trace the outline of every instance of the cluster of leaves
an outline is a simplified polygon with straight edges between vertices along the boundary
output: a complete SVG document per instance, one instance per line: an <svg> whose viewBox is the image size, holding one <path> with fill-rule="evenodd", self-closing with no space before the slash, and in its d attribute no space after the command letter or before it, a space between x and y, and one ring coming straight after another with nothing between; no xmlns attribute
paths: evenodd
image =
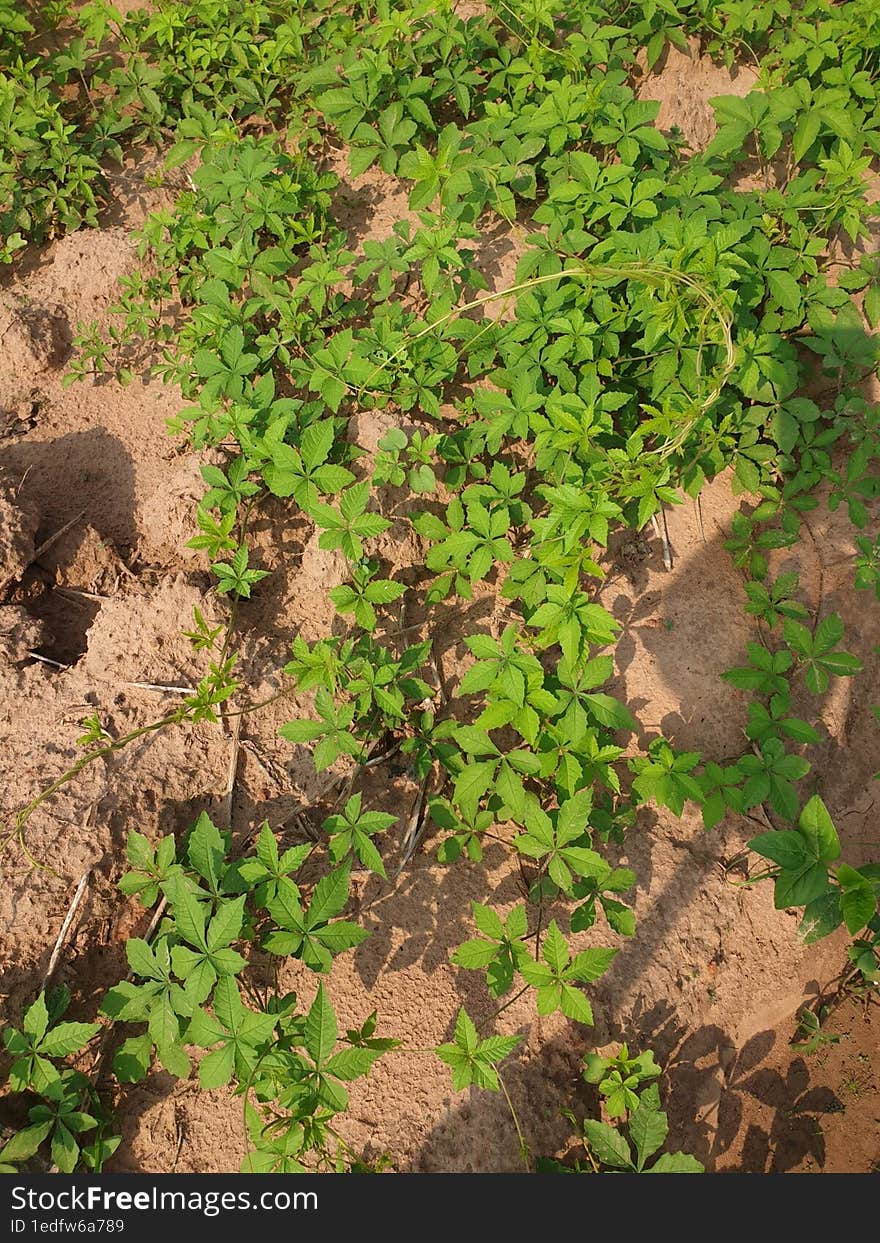
<svg viewBox="0 0 880 1243"><path fill-rule="evenodd" d="M547 928L538 958L528 951L528 918L525 906L514 907L503 923L497 912L477 902L473 907L474 922L483 936L465 942L452 954L452 962L464 968L485 970L488 987L493 996L497 997L509 992L519 974L526 986L535 989L538 1014L548 1015L560 1010L567 1017L585 1024L592 1024L593 1016L589 1002L577 985L595 982L607 971L617 951L613 949L594 947L574 954L554 919ZM540 941L540 931L532 935L537 945Z"/></svg>
<svg viewBox="0 0 880 1243"><path fill-rule="evenodd" d="M313 848L311 843L279 851L277 840L266 823L259 831L253 853L239 860L230 858L230 839L203 814L189 832L182 851L170 834L153 844L137 831L129 835L127 852L131 868L119 882L123 894L136 895L147 909L164 899L164 910L153 939L129 938L125 947L130 975L106 991L99 1012L123 1029L135 1027L114 1053L113 1071L120 1086L143 1080L155 1061L177 1078L189 1078L193 1053L198 1050L198 1081L204 1090L230 1084L242 1098L251 1146L242 1167L247 1172L292 1172L350 1164L332 1120L348 1106L347 1084L367 1074L376 1060L398 1042L375 1035L376 1014L342 1036L323 982L306 1010L294 994L279 991L279 960L296 957L317 974L327 973L335 956L361 943L368 934L362 927L339 917L348 899L350 870L347 861L323 875L305 894L296 879ZM94 1083L78 1069L56 1067L57 1061L76 1053L102 1029L100 1023L58 1023L68 997L40 997L25 1014L21 1031L8 1027L3 1038L12 1062L8 1077L10 1091L38 1093L40 1101L29 1110L29 1125L16 1133L0 1154L6 1166L31 1158L45 1142L59 1170L99 1169L120 1141L106 1134L106 1121ZM258 953L268 956L272 983L251 959Z"/></svg>
<svg viewBox="0 0 880 1243"><path fill-rule="evenodd" d="M350 871L347 861L323 875L306 896L296 878L314 847L309 843L280 851L268 824L260 828L253 855L237 861L229 859L230 840L203 814L189 833L182 859L171 836L152 846L139 833L130 834L128 851L133 868L119 883L124 893L137 894L147 906L163 895L168 905L151 944L132 938L125 947L133 978L108 991L101 1011L116 1023L137 1024L142 1030L126 1039L115 1056L114 1070L121 1083L143 1078L154 1057L171 1073L184 1078L190 1074L190 1047L211 1050L198 1063L199 1084L206 1089L234 1082L236 1091L247 1098L249 1129L255 1148L244 1161L247 1170L298 1169L309 1151L325 1162L331 1161L332 1117L348 1105L344 1083L367 1073L374 1060L394 1044L373 1037L375 1015L361 1035L349 1033L337 1051L338 1034L332 1008L322 985L307 1013L300 1013L295 995L278 993L278 968L273 966L274 990L263 987L249 973L244 948L269 954L272 962L291 955L319 974L328 972L334 956L360 944L368 934L364 928L339 917L349 896Z"/></svg>
<svg viewBox="0 0 880 1243"><path fill-rule="evenodd" d="M9 1092L28 1101L27 1122L0 1149L0 1173L16 1173L19 1163L46 1156L60 1172L69 1174L77 1168L98 1172L118 1146L121 1137L110 1134L110 1115L88 1076L65 1062L82 1053L102 1027L97 1023L61 1021L70 1001L70 991L62 987L40 995L24 1013L20 1030L8 1025L3 1031L3 1042L10 1064L6 1078Z"/></svg>
<svg viewBox="0 0 880 1243"><path fill-rule="evenodd" d="M245 0L193 0L185 5L166 0L126 16L108 0L92 0L76 7L62 0L47 4L2 0L0 7L0 263L8 263L29 243L40 243L60 233L98 222L99 212L113 197L109 165L121 166L124 151L145 143L157 147L173 143L173 163L186 159L215 129L242 124L260 128L292 122L298 114L294 101L295 71L319 49L323 54L346 36L352 21L344 15L303 13L298 5L277 6Z"/></svg>
<svg viewBox="0 0 880 1243"><path fill-rule="evenodd" d="M240 110L236 75L218 110L202 77L179 90L179 139L171 159L199 161L174 208L149 217L141 235L145 272L125 280L109 342L85 326L73 375L147 362L180 386L188 403L171 428L215 451L193 543L210 556L220 590L246 599L263 578L246 545L247 514L271 495L348 567L331 596L344 633L295 645L286 672L315 707L281 728L288 743L311 748L316 768L367 763L383 739L402 751L418 781L432 780L431 819L442 831L441 860L479 860L488 833L517 858L529 903L506 917L477 907L478 938L458 948L456 963L483 970L496 997L522 979L541 1011L591 1022L590 1003L579 987L607 970L613 950L578 951L568 940L602 915L615 935L633 935L632 872L608 864L597 844L622 840L641 803L701 809L706 827L762 805L797 828L776 849L777 895L823 905L821 927L857 919L874 877L814 852L798 787L812 767L800 750L821 737L801 708L797 673L812 696L859 669L834 612L810 625L792 574L768 578L775 554L797 543L822 482L862 533L876 492L880 418L855 387L878 367L876 259L863 257L832 281L826 256L841 241L857 252L875 215L864 174L880 147L877 58L865 36L879 21L868 0L845 0L826 21L816 0L763 6L724 0L511 3L462 19L451 4L377 2L353 18L333 17L279 40L299 62L295 100L264 68L259 105ZM618 622L595 600L612 529L644 525L727 468L756 504L736 517L727 548L748 577L747 600L761 637L726 681L752 693L745 755L721 765L655 737L644 753L627 758L621 735L636 724L611 687ZM333 865L305 908L290 877L263 876L265 903L234 868L216 891L195 862L158 883L170 906L137 998L164 996L162 1015L128 1053L140 1067L153 1052L183 1068L186 1031L205 1038L235 1016L236 966L220 907L269 953L293 953L324 970L343 931L311 915L321 885L341 883L351 857L383 875L373 835L387 828L354 797L326 826ZM718 55L753 47L762 64L756 90L713 100L718 132L705 151L688 154L682 135L657 128L658 104L636 97L633 67L642 48L650 62L694 32ZM320 170L316 140L333 128L349 147L355 176L377 164L406 183L413 218L356 251L331 216L336 177ZM505 623L462 638L472 658L451 701L434 677L430 640L406 647L403 609L467 601L493 592L504 603ZM530 232L511 287L489 295L473 243L491 218L528 218ZM443 1053L457 1083L494 1087L508 1037L480 1036L464 1013ZM600 1163L639 1170L663 1140L658 1100L632 1108L630 1139L595 1138ZM182 78L200 39L220 39L199 4L194 18L150 28ZM389 565L391 517L423 541L425 573L399 581ZM371 455L357 442L355 417L383 408L395 424ZM204 1062L269 1075L275 1059L232 1049ZM876 540L859 534L858 586L876 586ZM856 962L874 971L870 918L857 928ZM252 67L236 8L232 58ZM419 499L417 512L401 516L393 491L404 486ZM256 15L259 56L280 42ZM299 121L284 135L270 126L294 107ZM197 1017L220 986L221 1017ZM272 1039L295 1040L279 1016ZM747 160L761 171L747 182L737 175Z"/></svg>
<svg viewBox="0 0 880 1243"><path fill-rule="evenodd" d="M802 809L795 829L776 830L758 835L749 842L750 849L772 864L768 875L774 880L774 900L777 908L804 907L800 933L807 945L831 934L843 924L854 939L848 951L850 960L866 981L875 985L880 979L880 864L874 863L855 868L839 860L841 847L837 832L825 805L818 796L813 796Z"/></svg>
<svg viewBox="0 0 880 1243"><path fill-rule="evenodd" d="M620 1172L635 1173L702 1173L704 1167L695 1157L683 1152L660 1152L668 1136L668 1118L661 1105L657 1080L661 1072L650 1050L633 1056L625 1044L614 1054L604 1057L589 1053L585 1058L584 1081L597 1086L607 1120L586 1118L582 1121L580 1138L587 1153L587 1161L577 1157L572 1166L550 1161L541 1162L539 1168L547 1172L570 1173Z"/></svg>

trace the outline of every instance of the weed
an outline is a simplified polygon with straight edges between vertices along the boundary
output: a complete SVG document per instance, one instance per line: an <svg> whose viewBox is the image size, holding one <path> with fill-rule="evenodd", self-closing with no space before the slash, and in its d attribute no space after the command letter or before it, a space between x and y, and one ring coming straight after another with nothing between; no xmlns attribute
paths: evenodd
<svg viewBox="0 0 880 1243"><path fill-rule="evenodd" d="M87 765L153 730L259 709L238 703L234 636L237 602L259 592L267 572L248 540L248 517L272 496L348 563L330 598L338 616L332 636L294 640L282 691L313 694L313 708L280 727L285 742L309 749L316 771L350 763L348 794L323 823L324 851L279 846L267 827L247 860L230 859L228 839L203 818L182 843L131 838L123 891L167 906L152 943L129 941L131 975L104 998L104 1016L137 1027L115 1059L117 1080L131 1083L157 1062L184 1077L196 1048L203 1087L229 1083L242 1096L252 1169L334 1168L347 1161L335 1124L348 1090L393 1043L375 1036L375 1016L341 1039L323 982L308 1006L251 978L247 949L297 958L322 977L367 931L344 916L352 867L366 867L385 883L394 817L366 806L358 778L383 739L399 749L424 792L444 865L478 863L489 838L517 863L525 901L504 916L476 902L477 933L451 954L454 966L483 972L493 998L531 996L537 1012L593 1023L588 987L609 969L617 947L581 949L574 938L602 916L610 938L636 935L635 873L606 861L603 845L623 840L644 806L700 809L706 829L760 809L773 827L751 840L779 908L801 908L807 944L846 926L852 967L871 988L878 982L880 864L849 865L804 749L821 741L825 698L836 679L860 674L838 613L804 604L797 574L775 571L775 556L803 539L821 487L856 528L855 586L878 593L876 539L867 502L877 495L878 413L857 388L879 365L877 261L865 254L831 279L834 248L862 246L876 212L865 192L865 172L880 149L876 47L880 18L869 0L782 5L510 1L463 20L450 4L381 3L346 12L305 4L166 4L124 19L100 0L62 18L63 50L45 56L33 81L25 48L34 23L0 0L4 104L0 102L2 258L98 216L124 143L168 148L163 178L188 163L174 206L149 215L138 237L145 270L123 281L109 330L81 324L69 381L145 368L180 387L186 403L169 430L217 453L193 524L220 593L231 598L230 626L215 631L198 615L190 639L210 660L205 680L174 714L108 743L97 715L84 722L84 756L23 809L7 837L23 843L28 818ZM625 743L638 722L608 690L621 625L596 599L615 529L639 530L727 469L744 501L726 539L758 636L724 680L750 699L742 754L719 761L654 735L639 752ZM761 70L755 90L712 100L718 131L705 151L687 154L681 136L657 128L658 104L635 96L633 66L694 35L727 64L746 55ZM622 1050L608 1065L590 1062L612 1120L584 1124L588 1168L693 1172L694 1158L659 1152L668 1134L650 1061ZM323 143L334 135L346 143L354 176L376 165L405 186L414 217L357 249L332 217L336 176L323 170ZM477 1026L463 1009L438 1052L459 1090L473 1084L504 1093L527 1161L528 1142L499 1067L518 1040ZM496 630L461 636L470 659L450 704L432 662L435 606L493 593L505 612ZM508 228L527 222L516 275L504 289L487 290L474 244L489 223ZM386 431L369 467L348 433L353 413L402 410L414 427ZM395 521L422 543L423 563L406 583L390 576L383 555ZM405 646L402 607L427 620L421 640ZM418 814L401 851L402 868L421 830ZM307 885L297 879L307 856L320 875ZM759 171L751 189L740 179L747 161ZM398 507L391 489L404 489L416 507Z"/></svg>

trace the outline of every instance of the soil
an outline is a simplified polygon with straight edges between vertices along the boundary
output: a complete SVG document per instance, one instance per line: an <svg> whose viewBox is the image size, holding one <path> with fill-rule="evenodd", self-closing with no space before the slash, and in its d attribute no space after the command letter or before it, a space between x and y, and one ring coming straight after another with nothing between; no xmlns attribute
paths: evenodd
<svg viewBox="0 0 880 1243"><path fill-rule="evenodd" d="M82 718L96 712L113 738L159 717L201 676L201 660L182 636L197 605L209 619L224 616L202 556L188 548L203 459L164 430L182 400L176 390L148 377L61 385L79 321L105 321L117 278L138 265L130 231L171 196L145 187L142 168L132 163L117 179L119 210L102 228L73 233L32 257L0 295L0 740L3 758L2 825L75 759ZM624 1040L658 1050L674 1139L716 1169L749 1171L873 1169L880 1158L877 1005L843 1000L825 1024L840 1040L811 1056L789 1049L798 1007L832 991L846 960L840 935L806 950L797 939L794 913L774 911L770 887L737 888L737 858L756 826L736 816L708 835L698 818L643 810L618 857L638 873L637 932L592 994L598 1023L587 1048ZM277 725L309 709L290 697L244 719L239 744L219 726L161 731L85 772L32 817L25 841L38 869L17 848L4 851L0 914L3 1010L14 1019L41 986L59 929L80 878L88 871L87 889L54 977L71 985L76 1013L90 1016L103 990L125 973L123 940L146 926L143 913L116 890L127 832L182 832L204 807L228 822L239 847L266 818L290 845L326 815L339 790L314 773L306 752L277 738ZM744 586L722 545L741 500L722 476L700 498L667 510L672 570L651 527L612 546L602 600L623 625L614 686L640 721L634 751L660 730L676 744L721 762L741 751L746 699L718 678L741 658L754 626L743 610ZM521 899L519 876L503 850L490 848L482 865L439 866L427 838L394 885L358 876L355 911L373 933L358 950L337 960L328 984L343 1027L378 1009L382 1032L421 1049L447 1039L461 1003L479 1023L492 1013L480 976L450 969L448 952L469 935L470 902L488 896L501 912ZM874 832L877 725L869 707L877 677L880 613L852 590L853 533L845 517L822 506L809 516L809 536L781 561L798 569L812 606L840 612L866 673L837 683L822 712L828 739L812 755L819 789L840 828L848 861L864 862ZM503 1101L490 1094L452 1094L447 1070L435 1059L403 1052L384 1059L355 1091L343 1126L348 1141L373 1157L388 1152L399 1171L501 1171L519 1168L518 1143ZM317 638L335 623L326 594L344 568L278 505L269 504L254 529L260 562L272 575L240 610L241 673L253 702L273 693L292 637ZM223 1091L204 1093L157 1070L118 1101L123 1140L111 1167L118 1171L233 1171L244 1152L240 1103ZM532 1148L546 1156L565 1149L570 1132L561 1109L585 1110L593 1102L578 1073L585 1032L558 1016L540 1020L526 997L505 1011L499 1029L525 1036L507 1080ZM677 125L695 148L712 137L711 95L747 92L754 76L715 66L691 52L671 51L639 92L662 101L660 125ZM383 237L408 210L396 180L373 170L352 184L341 152L336 210L354 242ZM461 639L477 625L496 633L505 623L502 603L488 589L464 607L441 609L432 632L446 691L454 688L466 655ZM370 772L365 802L405 816L418 790L403 766L390 759ZM481 239L480 262L495 289L510 283L519 250L517 238L499 231ZM379 553L403 578L420 556L400 523L384 535ZM352 418L351 437L370 451L393 416L359 412ZM316 978L293 963L283 981L310 1001ZM583 943L608 943L608 932L592 930ZM237 753L230 801L229 760Z"/></svg>

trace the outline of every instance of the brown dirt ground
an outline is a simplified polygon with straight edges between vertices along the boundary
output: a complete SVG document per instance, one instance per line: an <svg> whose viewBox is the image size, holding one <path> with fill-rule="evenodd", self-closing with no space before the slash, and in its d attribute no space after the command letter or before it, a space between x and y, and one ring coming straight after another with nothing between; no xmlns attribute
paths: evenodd
<svg viewBox="0 0 880 1243"><path fill-rule="evenodd" d="M169 196L144 187L141 168L132 164L118 180L120 209L103 229L73 233L32 258L0 296L0 736L3 760L0 824L72 762L81 718L97 709L113 736L156 718L176 703L175 695L131 684L193 685L200 663L181 635L195 606L220 614L202 558L186 548L201 487L198 455L164 433L164 420L178 409L179 393L155 381L60 384L78 320L104 317L118 277L137 266L129 231ZM809 1059L788 1049L797 1007L838 976L844 962L841 937L805 950L796 939L794 914L774 911L769 887L736 888L724 872L755 828L735 818L707 836L697 817L643 811L620 856L638 873L638 936L625 944L594 994L597 1047L622 1038L655 1047L667 1067L667 1096L675 1137L715 1168L737 1170L869 1170L880 1157L880 1106L876 1066L879 1010L844 1002L828 1022L841 1041ZM38 989L75 885L90 870L87 893L58 969L84 1015L124 969L123 939L143 927L143 915L116 891L127 831L181 831L203 807L221 809L233 742L222 729L205 727L156 735L81 777L30 822L28 848L51 870L31 871L19 852L6 852L0 914L3 1009L13 1019ZM721 545L740 501L723 478L667 515L675 567L667 573L651 530L616 541L602 598L623 624L615 686L641 722L634 749L660 729L677 744L721 761L741 751L746 702L717 676L740 659L751 632L741 580ZM449 968L448 952L469 934L470 902L488 897L502 910L520 900L518 876L502 849L488 849L483 865L437 866L426 841L394 887L362 877L354 907L373 933L362 947L337 961L329 985L343 1024L379 1010L382 1031L418 1048L447 1039L459 1004L486 1020L491 1010L480 977ZM880 615L851 589L852 532L844 518L821 508L810 516L810 535L790 556L812 605L840 611L866 671L853 685L841 680L822 709L828 739L813 757L818 786L841 829L848 859L863 862L874 834L877 726L869 710L877 677ZM516 1139L503 1102L490 1094L452 1094L446 1069L434 1059L403 1053L385 1058L354 1092L344 1133L369 1154L390 1153L399 1170L510 1170L518 1167ZM273 572L254 601L241 607L242 670L255 700L272 692L291 637L317 638L334 620L325 592L339 580L340 563L271 504L255 530L263 566ZM112 1164L117 1171L235 1171L244 1152L239 1102L156 1071L119 1101L123 1143ZM309 820L319 823L334 797L301 748L290 749L275 731L298 707L290 701L244 719L230 823L239 843L265 818L292 843ZM502 1029L526 1037L508 1078L530 1143L544 1155L563 1150L570 1129L560 1111L591 1104L577 1071L585 1034L558 1016L539 1020L525 997L503 1014ZM661 125L678 125L695 147L712 136L711 95L750 89L751 74L730 75L695 55L670 51L662 70L645 78L641 94L662 99ZM373 172L339 187L337 209L353 238L382 237L406 211L406 196L392 178ZM505 623L499 600L488 590L465 608L442 610L433 631L445 686L453 690L466 655L460 638L478 623L495 632ZM405 769L390 762L370 773L367 803L401 812L416 795ZM481 262L496 288L510 281L518 245L497 232L481 241ZM419 556L401 527L389 531L377 551L402 575ZM351 436L369 450L392 416L360 413L353 418ZM293 964L284 980L310 1000L316 979Z"/></svg>

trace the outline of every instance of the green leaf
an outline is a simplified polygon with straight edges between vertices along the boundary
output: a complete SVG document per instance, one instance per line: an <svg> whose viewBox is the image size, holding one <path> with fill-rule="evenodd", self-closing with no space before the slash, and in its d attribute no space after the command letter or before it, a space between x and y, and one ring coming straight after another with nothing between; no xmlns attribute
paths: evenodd
<svg viewBox="0 0 880 1243"><path fill-rule="evenodd" d="M494 940L499 941L503 939L505 935L504 926L499 916L492 908L475 902L473 906L473 915L476 926L484 935Z"/></svg>
<svg viewBox="0 0 880 1243"><path fill-rule="evenodd" d="M343 1048L325 1063L324 1068L325 1073L346 1082L352 1081L367 1074L376 1060L382 1055L383 1050L366 1047Z"/></svg>
<svg viewBox="0 0 880 1243"><path fill-rule="evenodd" d="M79 1148L74 1136L64 1123L58 1121L53 1132L50 1151L53 1161L61 1173L69 1174L73 1172L79 1156Z"/></svg>
<svg viewBox="0 0 880 1243"><path fill-rule="evenodd" d="M793 830L781 830L758 835L748 843L750 849L761 856L769 859L785 869L796 869L815 856L810 850L808 841L804 840L804 835Z"/></svg>
<svg viewBox="0 0 880 1243"><path fill-rule="evenodd" d="M9 1162L17 1162L26 1160L35 1154L52 1129L53 1123L51 1120L26 1127L14 1134L0 1152L0 1161Z"/></svg>
<svg viewBox="0 0 880 1243"><path fill-rule="evenodd" d="M24 1014L23 1025L24 1034L30 1037L33 1044L39 1044L47 1029L49 1018L44 994L42 993Z"/></svg>
<svg viewBox="0 0 880 1243"><path fill-rule="evenodd" d="M245 894L240 897L223 901L207 928L206 941L209 950L213 951L230 945L240 933L244 917Z"/></svg>
<svg viewBox="0 0 880 1243"><path fill-rule="evenodd" d="M785 310L795 312L801 307L801 292L796 280L790 273L783 271L769 271L768 276L768 285L773 296Z"/></svg>
<svg viewBox="0 0 880 1243"><path fill-rule="evenodd" d="M318 925L327 921L342 910L348 899L350 884L350 868L346 865L331 872L321 878L314 890L308 912L309 926L313 928Z"/></svg>
<svg viewBox="0 0 880 1243"><path fill-rule="evenodd" d="M49 1057L64 1057L80 1050L102 1028L100 1023L89 1023L69 1022L60 1024L49 1031L39 1045L40 1052Z"/></svg>
<svg viewBox="0 0 880 1243"><path fill-rule="evenodd" d="M829 883L826 867L820 863L806 863L796 870L781 872L775 881L774 902L776 909L785 909L789 907L804 906L819 897L827 888Z"/></svg>
<svg viewBox="0 0 880 1243"><path fill-rule="evenodd" d="M214 825L207 813L203 812L199 817L190 835L187 849L188 857L193 867L207 883L212 893L217 894L225 860L225 848L219 829Z"/></svg>
<svg viewBox="0 0 880 1243"><path fill-rule="evenodd" d="M474 939L465 942L458 946L451 956L451 962L466 969L485 969L498 953L498 947L497 943L480 939Z"/></svg>
<svg viewBox="0 0 880 1243"><path fill-rule="evenodd" d="M199 1063L199 1081L202 1089L209 1090L223 1086L228 1083L234 1074L235 1066L235 1045L233 1041L229 1041L206 1055Z"/></svg>
<svg viewBox="0 0 880 1243"><path fill-rule="evenodd" d="M667 1115L663 1112L642 1105L632 1113L629 1125L629 1135L636 1148L638 1169L641 1170L648 1158L654 1154L664 1143L668 1130Z"/></svg>
<svg viewBox="0 0 880 1243"><path fill-rule="evenodd" d="M157 961L153 952L147 942L140 938L130 938L125 945L126 955L132 974L148 979L163 980L165 975L162 967Z"/></svg>
<svg viewBox="0 0 880 1243"><path fill-rule="evenodd" d="M586 1118L583 1124L585 1138L591 1150L600 1163L620 1169L634 1169L627 1140L615 1128L606 1123Z"/></svg>
<svg viewBox="0 0 880 1243"><path fill-rule="evenodd" d="M817 138L821 127L821 118L816 110L808 109L800 117L792 139L792 151L796 162L801 163L804 157Z"/></svg>
<svg viewBox="0 0 880 1243"><path fill-rule="evenodd" d="M113 1061L114 1074L121 1083L133 1083L143 1081L149 1071L152 1058L153 1042L148 1032L141 1036L128 1038L115 1053Z"/></svg>
<svg viewBox="0 0 880 1243"><path fill-rule="evenodd" d="M877 908L877 904L871 884L845 891L841 896L840 903L844 921L850 934L855 935L873 918Z"/></svg>
<svg viewBox="0 0 880 1243"><path fill-rule="evenodd" d="M578 989L567 983L561 983L559 1003L564 1016L585 1025L592 1026L594 1021L591 1004L585 995Z"/></svg>
<svg viewBox="0 0 880 1243"><path fill-rule="evenodd" d="M338 1033L335 1015L323 985L319 984L318 991L306 1018L304 1031L306 1046L316 1065L321 1066L328 1060L336 1044Z"/></svg>
<svg viewBox="0 0 880 1243"><path fill-rule="evenodd" d="M840 855L840 842L834 825L824 803L818 795L814 795L805 805L801 812L798 822L799 828L804 837L809 841L814 857L823 862L832 862Z"/></svg>
<svg viewBox="0 0 880 1243"><path fill-rule="evenodd" d="M456 1021L455 1036L455 1042L462 1050L468 1053L473 1053L478 1044L478 1034L475 1026L465 1009L461 1007Z"/></svg>
<svg viewBox="0 0 880 1243"><path fill-rule="evenodd" d="M496 763L486 763L467 764L456 777L454 783L455 800L467 816L475 814L479 801L491 787L495 776Z"/></svg>
<svg viewBox="0 0 880 1243"><path fill-rule="evenodd" d="M806 905L799 932L805 944L812 944L834 932L842 923L842 915L839 890L830 887L827 891Z"/></svg>
<svg viewBox="0 0 880 1243"><path fill-rule="evenodd" d="M553 920L548 927L542 949L542 956L555 974L559 976L569 961L568 945L555 920Z"/></svg>
<svg viewBox="0 0 880 1243"><path fill-rule="evenodd" d="M186 881L178 876L165 883L165 889L172 908L177 929L181 936L190 944L202 950L206 950L205 933L207 917L207 906L198 900Z"/></svg>
<svg viewBox="0 0 880 1243"><path fill-rule="evenodd" d="M612 696L600 693L592 693L584 696L583 700L598 721L607 727L616 730L635 730L637 726L634 719L626 707Z"/></svg>
<svg viewBox="0 0 880 1243"><path fill-rule="evenodd" d="M696 1174L704 1172L704 1166L695 1158L689 1154L678 1152L676 1153L665 1153L660 1156L653 1166L643 1172L648 1173Z"/></svg>
<svg viewBox="0 0 880 1243"><path fill-rule="evenodd" d="M616 948L597 947L583 951L575 956L566 974L568 977L584 983L594 982L606 973L618 952Z"/></svg>

